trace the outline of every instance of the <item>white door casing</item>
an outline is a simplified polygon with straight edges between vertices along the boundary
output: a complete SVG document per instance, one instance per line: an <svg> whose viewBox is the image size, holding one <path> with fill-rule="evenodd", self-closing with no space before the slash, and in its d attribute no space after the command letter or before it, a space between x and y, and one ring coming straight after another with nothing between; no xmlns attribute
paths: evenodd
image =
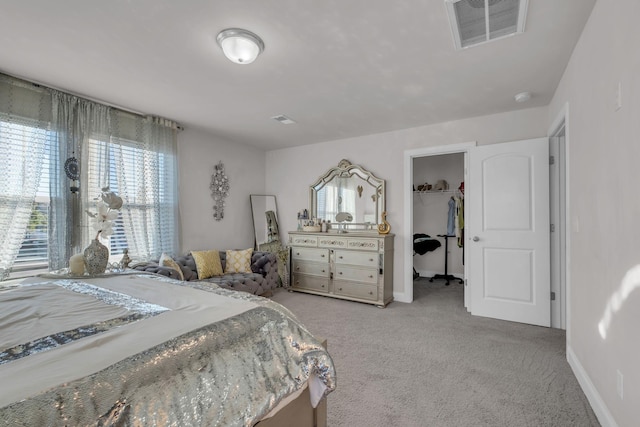
<svg viewBox="0 0 640 427"><path fill-rule="evenodd" d="M475 147L469 151L469 184L466 192L468 201L465 207L468 219L465 225L465 238L467 247L469 289L471 293L471 313L476 315L550 327L550 248L549 225L549 144L547 138L535 139Z"/></svg>

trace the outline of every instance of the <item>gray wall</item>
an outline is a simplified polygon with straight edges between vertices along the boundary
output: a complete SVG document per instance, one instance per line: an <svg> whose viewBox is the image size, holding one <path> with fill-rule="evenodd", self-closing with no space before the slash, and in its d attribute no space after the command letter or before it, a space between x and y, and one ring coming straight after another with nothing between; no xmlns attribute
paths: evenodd
<svg viewBox="0 0 640 427"><path fill-rule="evenodd" d="M244 249L254 246L254 233L249 198L249 194L264 194L265 160L265 151L244 145L231 143L194 130L187 129L178 135L179 187L181 246L183 254L192 250L215 249L223 250L230 249ZM223 221L215 221L213 217L213 201L209 187L215 166L219 161L223 161L230 185L230 192L227 198Z"/></svg>
<svg viewBox="0 0 640 427"><path fill-rule="evenodd" d="M598 0L549 107L548 122L550 126L568 102L569 180L569 227L570 232L569 275L569 309L567 318L568 358L585 390L590 392L592 403L604 425L635 426L640 418L640 334L637 329L640 324L640 199L638 188L640 181L640 31L637 22L640 12L640 0ZM616 94L619 82L622 88L622 108L616 111ZM617 391L618 370L623 376L623 398L619 397Z"/></svg>

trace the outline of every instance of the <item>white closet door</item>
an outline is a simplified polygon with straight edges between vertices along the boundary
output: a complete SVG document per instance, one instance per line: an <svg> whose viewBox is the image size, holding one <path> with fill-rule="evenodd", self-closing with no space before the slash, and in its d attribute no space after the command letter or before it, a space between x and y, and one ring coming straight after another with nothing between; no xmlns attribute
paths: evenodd
<svg viewBox="0 0 640 427"><path fill-rule="evenodd" d="M529 140L475 147L470 150L469 163L468 213L465 234L468 258L469 285L471 296L471 313L476 315L545 326L550 326L550 254L549 231L549 179L548 138Z"/></svg>

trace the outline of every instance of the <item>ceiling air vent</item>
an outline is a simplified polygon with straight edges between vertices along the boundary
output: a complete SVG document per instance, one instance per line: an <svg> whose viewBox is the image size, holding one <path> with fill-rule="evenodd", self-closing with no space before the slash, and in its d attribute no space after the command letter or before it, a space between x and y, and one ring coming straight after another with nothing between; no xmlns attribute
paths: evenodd
<svg viewBox="0 0 640 427"><path fill-rule="evenodd" d="M292 124L296 123L295 121L288 117L284 115L279 115L271 117L271 119L275 120L283 124Z"/></svg>
<svg viewBox="0 0 640 427"><path fill-rule="evenodd" d="M528 0L445 0L456 49L461 49L501 38L507 36L523 32L525 22Z"/></svg>

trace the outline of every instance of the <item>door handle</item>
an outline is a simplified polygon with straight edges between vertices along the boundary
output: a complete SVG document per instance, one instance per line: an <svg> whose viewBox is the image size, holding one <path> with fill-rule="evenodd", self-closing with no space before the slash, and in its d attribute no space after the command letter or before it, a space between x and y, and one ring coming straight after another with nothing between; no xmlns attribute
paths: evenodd
<svg viewBox="0 0 640 427"><path fill-rule="evenodd" d="M477 236L474 236L472 240L475 242L477 242L481 239Z"/></svg>

